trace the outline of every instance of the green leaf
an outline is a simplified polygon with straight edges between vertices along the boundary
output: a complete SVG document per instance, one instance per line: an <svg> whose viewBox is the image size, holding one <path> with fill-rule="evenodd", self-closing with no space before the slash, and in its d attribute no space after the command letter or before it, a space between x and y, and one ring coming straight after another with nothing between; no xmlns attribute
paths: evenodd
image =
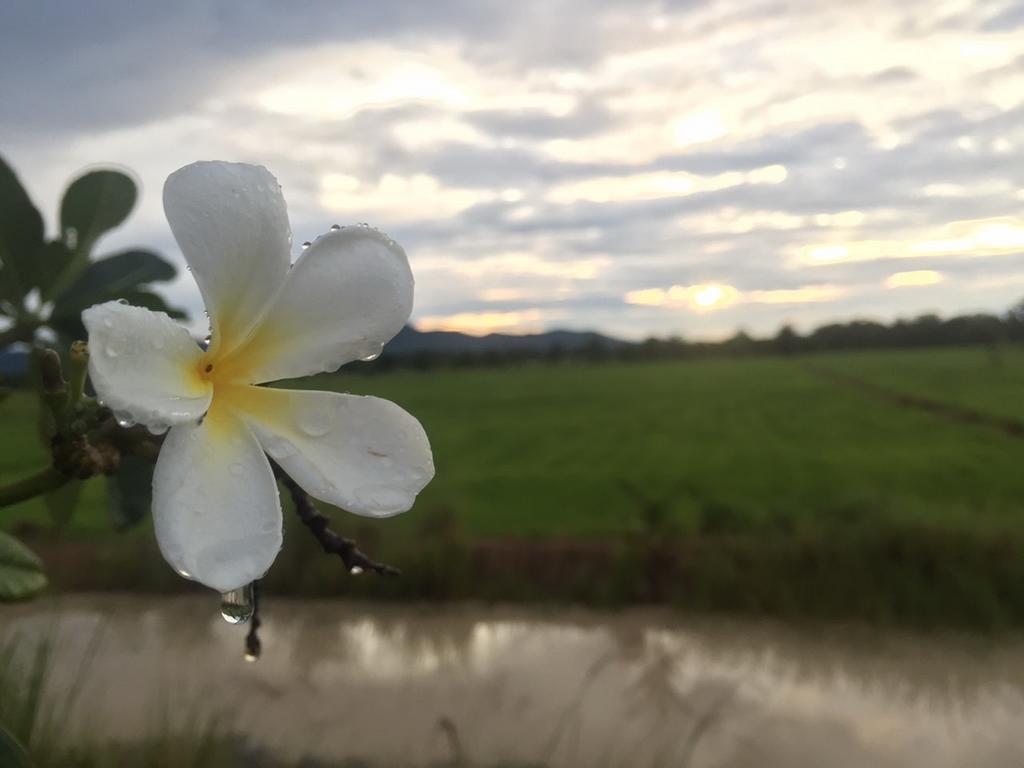
<svg viewBox="0 0 1024 768"><path fill-rule="evenodd" d="M55 490L45 494L44 501L55 527L62 529L70 522L78 505L84 481L76 480L66 482Z"/></svg>
<svg viewBox="0 0 1024 768"><path fill-rule="evenodd" d="M125 220L133 209L137 195L136 185L132 179L123 173L111 170L100 170L87 173L73 181L65 193L62 201L60 214L62 238L67 245L78 254L87 254L96 240L105 232L117 226Z"/></svg>
<svg viewBox="0 0 1024 768"><path fill-rule="evenodd" d="M0 766L4 766L4 768L30 768L30 764L28 755L26 751L16 739L0 724Z"/></svg>
<svg viewBox="0 0 1024 768"><path fill-rule="evenodd" d="M0 274L0 297L20 307L24 297L33 287L32 261L37 251L43 244L43 223L41 215L32 203L13 170L0 157L0 262L4 266Z"/></svg>
<svg viewBox="0 0 1024 768"><path fill-rule="evenodd" d="M60 349L68 349L71 343L77 340L83 340L87 339L88 335L79 315L71 315L63 318L54 318L49 321L49 325L57 332L58 336L56 344Z"/></svg>
<svg viewBox="0 0 1024 768"><path fill-rule="evenodd" d="M0 532L0 601L7 601L23 599L35 595L47 586L47 579L43 571L43 564L35 554L19 541L6 533Z"/></svg>
<svg viewBox="0 0 1024 768"><path fill-rule="evenodd" d="M40 290L41 298L44 302L49 301L59 289L62 277L73 263L76 254L61 241L52 241L41 246L36 252L33 265L34 283Z"/></svg>
<svg viewBox="0 0 1024 768"><path fill-rule="evenodd" d="M131 454L123 454L118 472L108 478L108 509L114 530L122 531L132 527L149 514L152 502L152 482L154 466L150 461Z"/></svg>
<svg viewBox="0 0 1024 768"><path fill-rule="evenodd" d="M92 262L67 289L57 296L52 314L53 319L79 314L83 309L102 302L123 298L127 300L127 295L138 291L139 286L148 283L173 279L177 272L175 267L157 254L143 250L129 250Z"/></svg>

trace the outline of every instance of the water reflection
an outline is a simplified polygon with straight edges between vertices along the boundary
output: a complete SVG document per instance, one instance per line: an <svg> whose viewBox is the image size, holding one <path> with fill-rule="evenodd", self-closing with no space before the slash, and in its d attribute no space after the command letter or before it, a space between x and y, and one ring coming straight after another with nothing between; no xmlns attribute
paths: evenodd
<svg viewBox="0 0 1024 768"><path fill-rule="evenodd" d="M138 738L169 712L182 721L216 715L255 743L289 760L304 755L424 764L450 758L455 748L480 765L508 761L556 766L909 766L1016 766L1024 764L1024 745L1015 732L1024 712L1024 643L843 629L800 631L764 623L680 619L666 613L636 611L613 615L472 608L447 609L321 602L267 601L261 659L249 665L242 658L244 627L229 627L207 599L100 596L0 608L0 636L54 637L59 646L53 691L59 695L84 668L85 693L74 720L77 737ZM92 659L83 663L91 638L97 646Z"/></svg>

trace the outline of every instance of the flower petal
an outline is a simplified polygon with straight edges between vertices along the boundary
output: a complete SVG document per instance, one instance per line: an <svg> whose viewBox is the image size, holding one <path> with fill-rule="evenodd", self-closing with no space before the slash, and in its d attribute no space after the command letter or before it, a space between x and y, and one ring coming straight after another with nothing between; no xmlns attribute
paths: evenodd
<svg viewBox="0 0 1024 768"><path fill-rule="evenodd" d="M239 387L230 396L241 417L246 420L264 449L312 496L360 515L383 517L406 511L412 506L416 496L434 475L431 448L423 428L416 419L394 403L379 398L315 391L297 391L260 387Z"/></svg>
<svg viewBox="0 0 1024 768"><path fill-rule="evenodd" d="M282 514L275 480L266 457L248 427L228 411L215 405L201 424L177 426L170 430L159 454L153 481L153 515L158 543L166 560L180 573L222 592L241 587L262 576L272 564L282 544Z"/></svg>
<svg viewBox="0 0 1024 768"><path fill-rule="evenodd" d="M332 370L355 359L375 357L410 317L413 295L413 279L404 250L384 234L365 226L337 229L320 238L304 252L289 273L285 283L250 338L230 362L240 380L250 383L261 383Z"/></svg>
<svg viewBox="0 0 1024 768"><path fill-rule="evenodd" d="M196 420L206 412L211 401L212 386L199 377L197 367L203 353L186 329L164 313L114 302L109 302L86 309L81 315L88 333L90 349L89 373L99 398L121 418L145 424L155 430Z"/></svg>
<svg viewBox="0 0 1024 768"><path fill-rule="evenodd" d="M211 352L222 347L228 351L243 340L270 299L280 287L290 263L291 236L285 203L277 179L264 167L244 164L220 162L197 162L172 173L165 183L163 194L164 207L171 229L198 284L211 320Z"/></svg>

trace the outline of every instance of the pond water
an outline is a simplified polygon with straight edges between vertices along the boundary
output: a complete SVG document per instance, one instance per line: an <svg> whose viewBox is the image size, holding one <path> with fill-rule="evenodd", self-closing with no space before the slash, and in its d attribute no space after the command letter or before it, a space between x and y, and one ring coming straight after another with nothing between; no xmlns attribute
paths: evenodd
<svg viewBox="0 0 1024 768"><path fill-rule="evenodd" d="M911 633L842 627L793 628L770 622L693 618L654 609L607 613L580 610L386 605L323 601L268 600L264 607L263 656L256 664L243 660L244 626L230 626L220 618L217 600L200 596L156 597L104 595L71 597L0 608L0 637L50 638L57 648L50 693L59 697L78 679L85 688L72 717L74 738L137 739L171 717L194 723L213 718L257 748L289 761L304 755L329 760L357 757L379 764L422 765L448 760L460 765L631 766L786 766L929 766L1021 766L1024 762L1024 639Z"/></svg>

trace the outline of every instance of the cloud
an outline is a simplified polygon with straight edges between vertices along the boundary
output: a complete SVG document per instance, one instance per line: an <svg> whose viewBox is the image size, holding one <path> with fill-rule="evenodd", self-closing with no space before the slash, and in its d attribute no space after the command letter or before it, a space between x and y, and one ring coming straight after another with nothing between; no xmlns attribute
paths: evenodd
<svg viewBox="0 0 1024 768"><path fill-rule="evenodd" d="M926 2L849 4L835 0L797 7L771 1L716 0L639 5L621 0L377 2L311 2L295 8L266 0L151 4L104 0L86 5L43 0L0 6L0 128L6 153L52 220L64 180L82 166L107 160L135 169L145 192L138 212L104 247L146 243L179 257L161 213L159 189L169 171L194 159L214 157L264 163L281 179L299 244L334 224L364 220L383 227L406 246L418 278L417 321L524 329L555 324L640 336L652 333L724 335L737 326L770 333L783 322L811 323L849 314L882 317L925 310L998 310L1018 296L1024 265L1024 164L1013 162L1024 147L1024 47L1017 3L934 4ZM909 274L941 273L925 290L891 290ZM185 276L168 290L198 311L198 295Z"/></svg>
<svg viewBox="0 0 1024 768"><path fill-rule="evenodd" d="M887 277L884 282L884 287L890 288L918 287L935 285L941 283L945 278L942 273L934 270L914 270L895 273Z"/></svg>
<svg viewBox="0 0 1024 768"><path fill-rule="evenodd" d="M846 289L833 285L817 285L765 290L741 291L734 286L722 283L706 283L686 286L674 285L667 289L652 288L629 291L624 297L625 303L645 306L683 308L699 313L722 310L741 303L777 305L786 305L834 301L846 293Z"/></svg>
<svg viewBox="0 0 1024 768"><path fill-rule="evenodd" d="M509 312L481 312L475 313L467 312L444 316L428 316L420 318L416 324L420 331L454 331L478 336L509 330L519 333L540 332L543 328L544 313L537 309L526 309L521 311Z"/></svg>

